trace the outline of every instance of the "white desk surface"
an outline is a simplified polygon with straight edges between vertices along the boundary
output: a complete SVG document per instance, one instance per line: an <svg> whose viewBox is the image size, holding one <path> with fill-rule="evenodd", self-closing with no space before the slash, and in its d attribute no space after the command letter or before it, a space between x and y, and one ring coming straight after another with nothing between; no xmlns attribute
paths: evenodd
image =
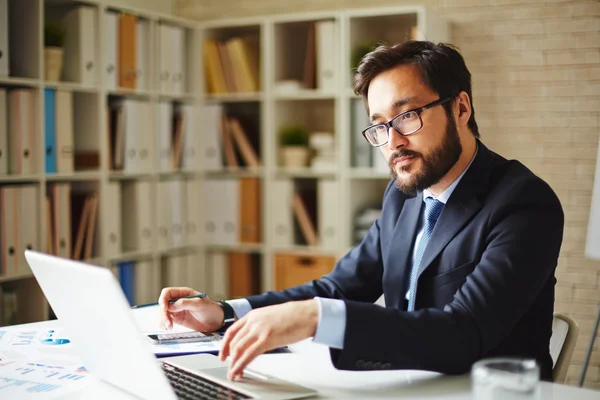
<svg viewBox="0 0 600 400"><path fill-rule="evenodd" d="M431 372L411 370L371 371L343 371L335 369L331 363L327 347L306 340L289 346L291 353L264 354L255 359L250 366L252 369L316 389L320 394L313 399L396 399L400 398L415 399L465 400L472 400L469 376L446 376ZM546 400L566 399L571 400L600 400L600 392L566 385L541 382L541 399ZM136 398L104 382L97 382L78 392L70 394L66 399L71 400L77 399L96 400L109 398L114 400L127 399ZM55 327L59 325L58 321L46 321L37 323L22 325L34 329Z"/></svg>

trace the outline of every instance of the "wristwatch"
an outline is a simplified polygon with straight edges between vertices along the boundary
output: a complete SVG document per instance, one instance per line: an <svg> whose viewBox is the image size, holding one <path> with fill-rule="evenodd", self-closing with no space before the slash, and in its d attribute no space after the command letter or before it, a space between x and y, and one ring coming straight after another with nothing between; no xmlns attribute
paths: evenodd
<svg viewBox="0 0 600 400"><path fill-rule="evenodd" d="M223 309L224 315L223 326L216 331L222 333L225 332L235 321L235 314L233 308L227 302L223 301L219 301L215 302Z"/></svg>

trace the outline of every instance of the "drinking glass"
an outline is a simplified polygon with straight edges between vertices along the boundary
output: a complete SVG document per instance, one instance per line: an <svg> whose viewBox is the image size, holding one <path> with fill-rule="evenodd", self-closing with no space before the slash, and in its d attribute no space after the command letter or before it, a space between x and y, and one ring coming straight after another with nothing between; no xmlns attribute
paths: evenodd
<svg viewBox="0 0 600 400"><path fill-rule="evenodd" d="M478 361L472 366L471 373L473 400L540 400L540 395L539 383L540 377L540 370L535 360L531 359L515 358L491 358Z"/></svg>

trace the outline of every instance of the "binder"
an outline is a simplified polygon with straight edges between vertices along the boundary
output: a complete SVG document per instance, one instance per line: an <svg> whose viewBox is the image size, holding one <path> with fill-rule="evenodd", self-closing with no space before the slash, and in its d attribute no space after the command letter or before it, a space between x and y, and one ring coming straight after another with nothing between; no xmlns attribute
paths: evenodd
<svg viewBox="0 0 600 400"><path fill-rule="evenodd" d="M221 139L222 113L222 106L219 104L204 105L200 110L203 117L202 129L200 133L202 144L202 152L203 166L206 171L219 171L223 170L223 160Z"/></svg>
<svg viewBox="0 0 600 400"><path fill-rule="evenodd" d="M63 21L66 31L64 48L65 50L64 55L63 76L65 80L93 86L96 82L96 73L98 62L96 55L96 46L97 40L96 36L97 28L96 23L97 17L95 8L87 6L78 6L66 14Z"/></svg>
<svg viewBox="0 0 600 400"><path fill-rule="evenodd" d="M186 83L185 64L185 32L184 28L171 26L170 29L170 33L171 41L170 45L172 53L171 68L171 92L176 95L184 94L184 88Z"/></svg>
<svg viewBox="0 0 600 400"><path fill-rule="evenodd" d="M134 296L136 303L134 304L146 304L156 302L160 294L161 287L160 286L160 277L158 269L155 265L152 260L137 260L134 269Z"/></svg>
<svg viewBox="0 0 600 400"><path fill-rule="evenodd" d="M250 253L234 252L228 253L228 280L229 294L231 299L240 298L244 298L258 293L258 281L257 270L253 262L253 258Z"/></svg>
<svg viewBox="0 0 600 400"><path fill-rule="evenodd" d="M220 182L213 180L206 180L203 185L203 199L205 204L202 208L204 214L202 231L203 241L206 245L212 245L220 243L218 239L220 229L222 225L219 218L218 195L220 187Z"/></svg>
<svg viewBox="0 0 600 400"><path fill-rule="evenodd" d="M159 181L157 184L157 200L158 206L156 218L157 222L157 246L159 250L166 250L170 248L172 243L171 236L171 215L170 210L174 205L170 204L169 200L169 183L166 181Z"/></svg>
<svg viewBox="0 0 600 400"><path fill-rule="evenodd" d="M122 240L124 251L137 251L151 250L153 247L153 222L155 217L152 212L151 201L153 198L151 183L146 181L122 182L122 188L121 209L124 210L122 214Z"/></svg>
<svg viewBox="0 0 600 400"><path fill-rule="evenodd" d="M154 139L152 134L151 134L153 126L151 119L149 117L151 114L151 103L140 101L136 103L134 119L135 117L138 123L137 130L135 136L137 143L137 151L139 159L139 167L141 172L152 172L154 168L153 164L155 160L154 149Z"/></svg>
<svg viewBox="0 0 600 400"><path fill-rule="evenodd" d="M61 104L64 104L66 127L60 136L61 146L63 150L61 156L61 163L64 163L62 168L68 171L75 168L79 170L88 170L99 169L100 165L100 144L99 139L100 137L98 120L99 116L98 104L96 100L73 101L72 93L69 93ZM69 154L74 154L73 161L69 160ZM68 128L69 121L72 121L72 129Z"/></svg>
<svg viewBox="0 0 600 400"><path fill-rule="evenodd" d="M142 160L140 151L142 141L144 118L138 118L143 114L139 112L139 101L130 99L124 99L121 104L121 112L124 140L124 171L130 173L136 173L144 171L144 164Z"/></svg>
<svg viewBox="0 0 600 400"><path fill-rule="evenodd" d="M54 232L54 246L57 256L65 258L71 258L71 252L72 248L71 241L71 185L68 183L58 183L53 185L51 189L52 195L53 218Z"/></svg>
<svg viewBox="0 0 600 400"><path fill-rule="evenodd" d="M160 102L158 105L158 110L156 117L158 121L156 130L157 138L156 142L158 145L157 154L158 152L158 170L161 172L171 172L173 169L173 163L171 162L172 146L172 131L173 109L173 103L169 102Z"/></svg>
<svg viewBox="0 0 600 400"><path fill-rule="evenodd" d="M172 43L171 30L170 26L161 23L158 28L159 38L159 76L160 84L159 88L161 93L171 93L172 83L171 70L172 72Z"/></svg>
<svg viewBox="0 0 600 400"><path fill-rule="evenodd" d="M200 151L201 145L201 132L199 127L203 125L204 121L198 118L200 111L198 106L191 104L184 104L181 108L183 119L183 154L181 168L185 171L199 171L201 167Z"/></svg>
<svg viewBox="0 0 600 400"><path fill-rule="evenodd" d="M189 246L197 245L201 243L202 209L206 203L202 197L201 185L200 181L194 180L185 180L185 199L187 207L186 230L186 239Z"/></svg>
<svg viewBox="0 0 600 400"><path fill-rule="evenodd" d="M187 264L184 256L176 255L178 256L170 256L163 259L162 278L163 285L167 287L176 287L187 286L189 281L187 270Z"/></svg>
<svg viewBox="0 0 600 400"><path fill-rule="evenodd" d="M135 53L136 59L135 63L136 69L136 90L148 90L149 88L148 82L150 77L149 71L150 59L149 60L150 52L150 42L149 38L150 32L150 25L148 20L137 19L136 24L136 39L135 43L136 55Z"/></svg>
<svg viewBox="0 0 600 400"><path fill-rule="evenodd" d="M336 75L337 46L335 21L331 20L324 20L315 22L316 52L316 67L317 89L324 92L332 92L336 90Z"/></svg>
<svg viewBox="0 0 600 400"><path fill-rule="evenodd" d="M8 277L16 275L18 266L18 254L20 247L19 242L18 203L19 199L18 192L18 188L14 186L0 187L0 226L1 230L0 234L1 246L1 255L2 275Z"/></svg>
<svg viewBox="0 0 600 400"><path fill-rule="evenodd" d="M44 91L44 122L45 130L44 129L45 136L45 169L46 173L53 173L57 172L56 149L56 93L54 89L45 88Z"/></svg>
<svg viewBox="0 0 600 400"><path fill-rule="evenodd" d="M69 91L57 90L56 93L56 171L62 173L69 173L74 171L74 130L73 107L73 93ZM89 131L83 131L86 133L81 136L87 135L91 136ZM82 115L77 115L80 119L88 116Z"/></svg>
<svg viewBox="0 0 600 400"><path fill-rule="evenodd" d="M128 301L131 306L135 305L135 267L135 263L130 261L118 263L119 282L124 293Z"/></svg>
<svg viewBox="0 0 600 400"><path fill-rule="evenodd" d="M364 106L363 100L356 100L352 100L352 126L351 134L352 148L351 161L353 167L362 168L370 168L372 164L372 147L365 139L362 134L362 132L369 124L368 116Z"/></svg>
<svg viewBox="0 0 600 400"><path fill-rule="evenodd" d="M185 225L186 215L186 210L187 208L185 202L186 199L184 191L184 185L182 181L177 179L175 180L168 181L168 188L169 204L171 227L170 229L171 233L171 245L175 248L186 245Z"/></svg>
<svg viewBox="0 0 600 400"><path fill-rule="evenodd" d="M206 265L202 262L202 258L200 254L194 253L190 253L185 256L186 267L189 280L188 287L197 288L207 288L209 284L207 277Z"/></svg>
<svg viewBox="0 0 600 400"><path fill-rule="evenodd" d="M0 175L6 175L8 172L8 123L7 94L6 89L0 88Z"/></svg>
<svg viewBox="0 0 600 400"><path fill-rule="evenodd" d="M9 76L9 68L10 64L9 59L9 25L8 17L9 13L8 6L8 0L0 0L0 76Z"/></svg>
<svg viewBox="0 0 600 400"><path fill-rule="evenodd" d="M225 245L234 245L238 244L240 236L240 216L239 212L240 208L240 188L238 179L228 179L220 181L222 189L216 193L216 200L219 206L218 217L222 224L222 228L219 232L219 243Z"/></svg>
<svg viewBox="0 0 600 400"><path fill-rule="evenodd" d="M293 181L289 180L276 180L271 183L271 188L270 192L274 194L272 197L270 210L272 218L272 228L273 246L278 247L282 247L291 246L294 242L294 229L292 209Z"/></svg>
<svg viewBox="0 0 600 400"><path fill-rule="evenodd" d="M329 249L337 249L340 240L339 229L339 223L338 204L340 203L339 192L339 183L332 180L318 180L317 185L317 215L318 227L319 245L324 248Z"/></svg>
<svg viewBox="0 0 600 400"><path fill-rule="evenodd" d="M117 52L119 48L119 33L118 14L108 11L105 14L105 66L104 77L106 86L108 90L115 90L118 86Z"/></svg>
<svg viewBox="0 0 600 400"><path fill-rule="evenodd" d="M137 17L129 14L122 14L119 18L119 52L118 56L119 64L119 86L123 88L136 89L136 46L137 38L136 25Z"/></svg>
<svg viewBox="0 0 600 400"><path fill-rule="evenodd" d="M28 175L37 172L37 156L35 135L34 128L34 99L33 92L28 89L17 89L9 91L8 97L8 127L9 157L9 173L14 174Z"/></svg>
<svg viewBox="0 0 600 400"><path fill-rule="evenodd" d="M103 253L107 259L121 254L122 250L122 240L121 229L122 213L120 201L121 197L121 186L119 182L108 182L105 187L105 194L103 197L103 208L107 211L103 213L102 222L102 231L104 235L103 242ZM131 210L131 207L126 210Z"/></svg>
<svg viewBox="0 0 600 400"><path fill-rule="evenodd" d="M23 185L16 188L18 201L18 239L19 247L17 253L17 274L22 275L32 274L24 255L26 249L40 250L39 233L39 229L40 213L38 203L39 189L37 185Z"/></svg>
<svg viewBox="0 0 600 400"><path fill-rule="evenodd" d="M239 204L240 227L239 231L240 235L239 240L240 243L260 243L261 229L260 194L261 186L258 178L242 178L239 180L241 200Z"/></svg>
<svg viewBox="0 0 600 400"><path fill-rule="evenodd" d="M206 274L209 284L206 286L209 297L216 300L223 299L221 300L230 299L229 288L229 276L227 255L225 253L217 252L214 252L207 254L207 261Z"/></svg>

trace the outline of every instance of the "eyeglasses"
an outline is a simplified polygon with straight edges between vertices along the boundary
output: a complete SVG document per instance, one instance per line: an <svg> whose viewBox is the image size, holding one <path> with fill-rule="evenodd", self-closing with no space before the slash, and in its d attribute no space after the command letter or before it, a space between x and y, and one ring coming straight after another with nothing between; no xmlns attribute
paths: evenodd
<svg viewBox="0 0 600 400"><path fill-rule="evenodd" d="M446 103L456 96L452 96L442 100L442 99L437 100L419 108L403 112L397 115L387 122L372 125L363 130L362 134L371 145L377 147L387 144L389 137L389 128L392 127L399 133L404 136L407 136L420 130L423 126L423 122L420 115L424 110Z"/></svg>

